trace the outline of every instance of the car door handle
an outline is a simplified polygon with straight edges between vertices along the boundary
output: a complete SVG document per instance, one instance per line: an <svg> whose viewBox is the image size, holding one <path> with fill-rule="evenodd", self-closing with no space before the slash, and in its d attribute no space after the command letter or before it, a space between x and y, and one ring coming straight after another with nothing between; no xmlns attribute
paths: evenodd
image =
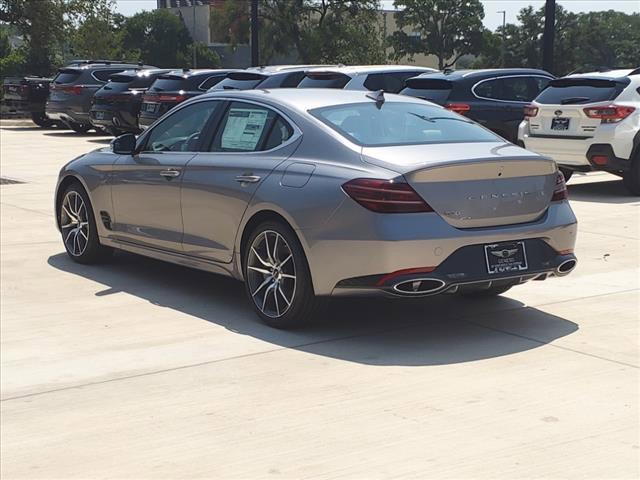
<svg viewBox="0 0 640 480"><path fill-rule="evenodd" d="M259 182L261 178L260 176L252 175L240 175L235 177L235 181L242 183L255 183Z"/></svg>
<svg viewBox="0 0 640 480"><path fill-rule="evenodd" d="M160 175L164 177L169 180L172 178L177 177L180 175L180 171L175 169L166 169L168 170L164 170L160 171Z"/></svg>

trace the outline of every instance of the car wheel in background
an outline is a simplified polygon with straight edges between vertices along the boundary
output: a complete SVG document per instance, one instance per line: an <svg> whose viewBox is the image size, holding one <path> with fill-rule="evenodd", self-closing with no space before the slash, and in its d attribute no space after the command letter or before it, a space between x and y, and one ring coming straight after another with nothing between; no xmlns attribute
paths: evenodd
<svg viewBox="0 0 640 480"><path fill-rule="evenodd" d="M43 112L32 112L31 115L32 120L36 125L41 127L46 128L53 126L54 122Z"/></svg>
<svg viewBox="0 0 640 480"><path fill-rule="evenodd" d="M634 195L640 196L640 151L637 151L631 161L631 168L623 174L623 181L624 185L629 192Z"/></svg>
<svg viewBox="0 0 640 480"><path fill-rule="evenodd" d="M80 133L82 134L88 132L88 131L91 127L91 126L74 122L69 122L68 124L69 128L76 132L76 133Z"/></svg>
<svg viewBox="0 0 640 480"><path fill-rule="evenodd" d="M567 169L568 168L559 167L559 169L563 175L566 183L567 183L573 174L574 173L573 170Z"/></svg>
<svg viewBox="0 0 640 480"><path fill-rule="evenodd" d="M64 245L68 255L76 262L84 264L96 263L110 256L113 250L100 244L94 214L88 196L80 183L75 182L68 186L64 193L58 209L58 219Z"/></svg>
<svg viewBox="0 0 640 480"><path fill-rule="evenodd" d="M258 315L267 325L277 328L293 328L300 327L312 321L317 309L318 302L313 289L309 267L303 250L297 237L289 227L279 221L267 221L256 227L250 235L243 252L243 263L246 291Z"/></svg>

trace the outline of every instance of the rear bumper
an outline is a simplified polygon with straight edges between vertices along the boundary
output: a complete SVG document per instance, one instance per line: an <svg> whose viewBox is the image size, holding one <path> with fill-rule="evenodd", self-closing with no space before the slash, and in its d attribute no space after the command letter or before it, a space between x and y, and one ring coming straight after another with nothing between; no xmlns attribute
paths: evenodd
<svg viewBox="0 0 640 480"><path fill-rule="evenodd" d="M409 271L347 279L338 283L331 295L354 295L372 294L376 295L410 297L435 295L443 293L454 293L466 289L484 289L492 286L515 285L532 280L543 280L551 276L565 276L575 268L577 261L573 253L566 252L560 253L555 251L543 239L529 239L522 242L526 247L527 268L524 270L498 274L490 274L484 261L485 257L484 245L471 245L458 249L433 271L415 272Z"/></svg>
<svg viewBox="0 0 640 480"><path fill-rule="evenodd" d="M93 126L110 129L113 128L120 130L136 133L138 133L140 129L139 129L136 116L129 112L123 111L102 106L94 106L89 113L90 121Z"/></svg>
<svg viewBox="0 0 640 480"><path fill-rule="evenodd" d="M552 273L563 260L557 252L573 251L576 239L577 221L567 201L552 203L544 214L534 222L505 226L461 229L453 227L436 213L399 214L384 215L368 212L363 214L362 208L354 202L344 202L328 223L319 229L303 229L299 231L312 274L315 292L319 295L341 294L346 280L363 277L384 275L406 269L433 267L438 274L456 274L455 278L440 276L448 286L474 281L487 281L488 277L484 255L472 254L464 259L465 266L454 271L438 270L454 257L455 253L471 246L482 249L483 245L503 242L537 240L549 247L546 254L537 256L542 260L530 264L529 269L517 277L537 273ZM369 285L349 285L350 294L357 294L358 286L365 292L371 289ZM386 284L372 289L377 293L385 293Z"/></svg>
<svg viewBox="0 0 640 480"><path fill-rule="evenodd" d="M609 125L603 124L598 127L592 137L580 138L564 138L557 136L532 135L526 120L520 124L518 138L524 145L526 149L551 157L559 164L570 169L583 170L597 169L614 170L614 168L603 168L591 162L592 150L605 148L610 151L611 165L615 164L618 170L624 170L628 168L628 163L632 153L634 142L634 136L638 133L636 129L624 122Z"/></svg>
<svg viewBox="0 0 640 480"><path fill-rule="evenodd" d="M72 122L80 124L89 125L91 124L88 112L76 111L73 107L66 107L48 103L45 110L48 117L53 120L58 120L67 123Z"/></svg>
<svg viewBox="0 0 640 480"><path fill-rule="evenodd" d="M45 108L44 103L31 102L26 100L5 99L6 98L2 100L2 112L8 112L18 114L24 114L29 115L32 113L37 113L44 112Z"/></svg>

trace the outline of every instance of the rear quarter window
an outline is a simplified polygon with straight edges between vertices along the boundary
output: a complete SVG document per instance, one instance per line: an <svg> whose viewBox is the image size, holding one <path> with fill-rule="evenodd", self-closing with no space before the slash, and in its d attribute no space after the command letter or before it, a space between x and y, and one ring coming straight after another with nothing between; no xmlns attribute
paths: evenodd
<svg viewBox="0 0 640 480"><path fill-rule="evenodd" d="M543 104L581 104L608 101L615 99L624 89L625 85L621 83L604 79L576 79L564 78L562 79L552 80L547 87L536 97L536 102Z"/></svg>
<svg viewBox="0 0 640 480"><path fill-rule="evenodd" d="M207 78L200 84L198 88L201 90L205 90L205 91L221 82L225 77L224 75L215 75Z"/></svg>

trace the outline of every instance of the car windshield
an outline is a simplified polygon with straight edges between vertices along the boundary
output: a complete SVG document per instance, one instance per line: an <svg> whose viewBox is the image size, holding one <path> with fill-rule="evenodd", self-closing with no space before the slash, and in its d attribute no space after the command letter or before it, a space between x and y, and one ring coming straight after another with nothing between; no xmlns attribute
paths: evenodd
<svg viewBox="0 0 640 480"><path fill-rule="evenodd" d="M439 107L425 104L402 102L386 102L378 108L374 101L364 103L337 105L310 110L311 114L356 144L371 147L380 146L472 142L494 142L500 140L496 135L463 117Z"/></svg>

